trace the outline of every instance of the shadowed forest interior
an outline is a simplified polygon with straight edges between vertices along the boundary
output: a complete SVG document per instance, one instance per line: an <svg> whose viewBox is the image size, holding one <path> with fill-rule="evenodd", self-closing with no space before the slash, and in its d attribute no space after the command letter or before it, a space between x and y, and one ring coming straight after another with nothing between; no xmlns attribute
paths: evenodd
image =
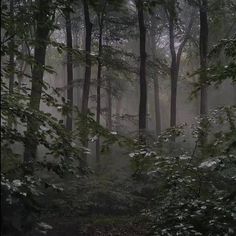
<svg viewBox="0 0 236 236"><path fill-rule="evenodd" d="M2 236L168 236L182 235L225 236L236 235L236 43L236 0L1 0L1 182Z"/></svg>

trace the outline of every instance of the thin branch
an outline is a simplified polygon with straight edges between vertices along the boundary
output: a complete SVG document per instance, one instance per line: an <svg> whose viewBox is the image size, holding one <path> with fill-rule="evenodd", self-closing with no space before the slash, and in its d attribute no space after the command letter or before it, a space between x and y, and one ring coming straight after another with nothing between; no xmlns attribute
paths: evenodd
<svg viewBox="0 0 236 236"><path fill-rule="evenodd" d="M6 40L1 41L1 45L2 45L9 41L13 38L15 38L13 37L17 34L15 32L14 34L5 39Z"/></svg>

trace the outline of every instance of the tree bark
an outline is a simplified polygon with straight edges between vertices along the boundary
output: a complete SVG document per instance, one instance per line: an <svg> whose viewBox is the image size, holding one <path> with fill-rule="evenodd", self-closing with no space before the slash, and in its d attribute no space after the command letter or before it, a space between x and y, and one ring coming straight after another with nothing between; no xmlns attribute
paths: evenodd
<svg viewBox="0 0 236 236"><path fill-rule="evenodd" d="M43 68L45 64L46 48L47 48L50 28L50 0L39 0L38 3L36 17L35 16L36 22L36 27L35 38L37 43L34 49L34 60L35 62L32 69L32 81L30 99L29 108L33 111L38 111L40 107L40 103L43 84L43 78L44 70ZM37 147L38 143L36 138L39 125L38 121L33 118L29 118L27 124L26 138L25 142L24 159L25 164L29 166L28 171L33 172L33 165L36 158Z"/></svg>
<svg viewBox="0 0 236 236"><path fill-rule="evenodd" d="M138 12L139 33L140 47L140 67L139 71L140 77L140 92L139 113L139 135L142 142L143 136L146 130L146 126L147 106L147 95L146 74L146 29L144 19L144 11L143 0L137 0L136 4Z"/></svg>
<svg viewBox="0 0 236 236"><path fill-rule="evenodd" d="M72 52L73 48L72 41L72 33L71 24L70 9L66 8L64 12L66 23L66 34L67 52L67 101L71 109L73 108L73 69ZM70 112L72 113L67 115L66 123L66 127L68 130L72 130L72 121L73 111Z"/></svg>

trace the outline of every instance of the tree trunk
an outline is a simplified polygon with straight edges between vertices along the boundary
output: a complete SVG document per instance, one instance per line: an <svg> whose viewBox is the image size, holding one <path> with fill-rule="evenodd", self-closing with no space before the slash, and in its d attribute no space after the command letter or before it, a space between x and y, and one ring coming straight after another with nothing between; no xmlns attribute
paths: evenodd
<svg viewBox="0 0 236 236"><path fill-rule="evenodd" d="M106 81L107 82L107 86L106 90L107 94L107 113L106 126L108 130L112 130L112 94L111 79L108 77Z"/></svg>
<svg viewBox="0 0 236 236"><path fill-rule="evenodd" d="M102 63L101 59L103 46L102 44L103 30L103 15L98 17L99 19L99 43L98 60L97 79L97 102L96 121L99 126L100 125L100 121L101 105L101 79L102 67ZM100 168L99 169L100 161L100 140L99 135L96 141L96 159L98 171Z"/></svg>
<svg viewBox="0 0 236 236"><path fill-rule="evenodd" d="M170 127L175 127L176 125L176 113L177 93L177 85L179 73L181 58L184 47L186 44L189 38L193 24L195 15L194 8L191 13L191 17L187 26L185 30L185 33L183 37L182 41L179 46L177 53L176 54L175 45L175 34L174 30L175 22L173 9L170 9L167 15L169 22L169 38L170 42L171 62L171 98L170 119ZM176 6L172 6L173 8Z"/></svg>
<svg viewBox="0 0 236 236"><path fill-rule="evenodd" d="M161 131L161 121L160 106L159 89L159 83L158 78L156 75L153 79L154 83L154 92L155 110L155 118L156 130L156 134L157 136L160 135ZM155 20L153 15L151 18L151 34L150 32L151 40L151 50L153 62L155 61L156 57L156 49L155 32Z"/></svg>
<svg viewBox="0 0 236 236"><path fill-rule="evenodd" d="M32 81L29 108L34 111L38 111L40 107L40 103L43 84L43 76L44 72L43 68L45 64L46 49L48 44L48 40L50 28L49 18L50 16L50 10L49 6L51 1L45 0L38 0L38 6L36 16L36 27L35 38L37 43L34 49L34 57L35 63L32 69ZM33 164L36 158L37 146L38 142L37 141L37 132L39 127L39 123L33 118L29 118L27 125L26 137L24 155L24 160L25 164L29 166L28 172L33 173Z"/></svg>
<svg viewBox="0 0 236 236"><path fill-rule="evenodd" d="M14 48L15 42L14 37L13 37L10 42L10 49L9 62L10 68L9 85L9 92L10 94L13 93L14 83L15 66L14 59ZM14 17L13 15L14 13L14 0L10 0L10 14L13 20Z"/></svg>
<svg viewBox="0 0 236 236"><path fill-rule="evenodd" d="M143 136L144 132L145 134L146 129L146 125L147 105L147 95L146 74L146 48L145 50L146 44L146 30L144 20L143 0L137 0L137 4L136 2L138 13L139 32L140 44L140 72L139 70L140 76L140 93L139 114L139 132L141 142L144 137Z"/></svg>
<svg viewBox="0 0 236 236"><path fill-rule="evenodd" d="M200 110L200 114L201 116L205 116L207 112L207 90L206 85L204 85L204 81L206 81L207 77L206 68L207 70L207 65L208 37L208 28L207 9L207 0L203 0L201 1L200 12L200 43L199 41L200 49L200 67L201 71L200 76L200 82L203 83L202 87L201 88L201 95Z"/></svg>
<svg viewBox="0 0 236 236"><path fill-rule="evenodd" d="M89 96L90 89L91 71L91 64L92 66L91 59L91 55L90 57L91 52L91 48L92 24L90 21L90 17L88 5L88 0L83 0L84 12L84 17L86 34L85 39L85 54L86 52L85 61L86 65L85 66L85 71L83 87L82 95L82 99L81 112L84 117L83 118L83 128L81 134L81 138L82 144L86 149L88 146L88 134L87 119ZM84 159L84 164L86 167L87 163L87 155L85 154L83 155Z"/></svg>
<svg viewBox="0 0 236 236"><path fill-rule="evenodd" d="M66 123L66 127L68 130L72 130L72 126L73 106L73 69L72 52L73 48L72 41L72 33L71 24L70 11L69 9L65 9L64 13L66 22L66 34L67 52L67 101L72 110L71 112L72 113L67 115Z"/></svg>
<svg viewBox="0 0 236 236"><path fill-rule="evenodd" d="M175 127L176 125L176 107L177 93L177 89L178 71L177 58L175 48L175 44L174 25L174 18L172 13L170 13L169 18L169 37L170 43L171 61L171 71L170 69L171 77L171 96L170 115L170 127Z"/></svg>
<svg viewBox="0 0 236 236"><path fill-rule="evenodd" d="M157 136L160 135L161 131L161 121L160 104L159 87L159 83L158 78L154 78L154 93L155 109L155 117L156 123L155 121L156 125L156 134Z"/></svg>
<svg viewBox="0 0 236 236"><path fill-rule="evenodd" d="M15 64L14 60L15 52L14 54L15 42L14 38L13 36L10 42L9 62L9 67L10 71L9 76L9 94L12 94L14 91L14 86ZM14 0L10 0L10 15L12 18L12 19L14 18L13 13L14 15ZM10 115L9 114L8 121L8 125L10 129L12 126L13 121L13 117ZM13 31L15 30L15 26L13 24Z"/></svg>
<svg viewBox="0 0 236 236"><path fill-rule="evenodd" d="M116 104L116 117L115 121L116 125L116 131L119 131L120 125L120 115L121 111L122 99L120 96L118 99L117 97Z"/></svg>
<svg viewBox="0 0 236 236"><path fill-rule="evenodd" d="M207 141L207 134L204 132L207 120L206 121L207 107L207 88L205 84L204 83L207 79L207 63L208 43L208 27L207 4L207 0L202 0L201 3L199 11L200 11L200 34L199 41L200 48L199 46L200 52L200 81L201 85L200 96L200 115L202 119L200 125L201 126L203 131L200 135L200 142L202 147L204 147Z"/></svg>
<svg viewBox="0 0 236 236"><path fill-rule="evenodd" d="M85 46L86 56L85 61L86 65L85 70L85 75L83 87L82 102L82 108L81 110L84 115L86 115L88 110L89 92L90 88L91 72L91 60L90 56L91 50L91 42L92 28L92 24L90 21L90 16L89 11L88 4L87 0L83 0L84 12L85 28L86 32L85 41Z"/></svg>

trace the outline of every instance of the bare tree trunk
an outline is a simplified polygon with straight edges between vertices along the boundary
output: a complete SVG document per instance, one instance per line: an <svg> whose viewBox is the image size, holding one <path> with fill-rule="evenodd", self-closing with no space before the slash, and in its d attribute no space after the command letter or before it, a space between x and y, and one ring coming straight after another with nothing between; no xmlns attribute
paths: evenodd
<svg viewBox="0 0 236 236"><path fill-rule="evenodd" d="M66 22L66 34L67 52L67 102L68 102L70 107L73 108L73 69L72 52L73 48L72 41L72 33L71 24L70 9L65 9L64 13ZM72 113L67 115L66 123L66 127L68 130L72 130L72 121L73 111L70 112Z"/></svg>
<svg viewBox="0 0 236 236"><path fill-rule="evenodd" d="M140 141L142 141L144 137L143 136L143 132L144 134L146 130L146 126L147 106L147 95L146 74L146 29L144 21L144 11L143 0L137 0L136 4L138 12L139 31L140 45L140 93L139 114L139 129Z"/></svg>
<svg viewBox="0 0 236 236"><path fill-rule="evenodd" d="M200 94L200 115L202 119L201 122L200 126L202 126L202 130L203 130L202 134L200 134L200 142L202 146L203 147L204 147L207 141L207 135L204 131L206 124L207 104L207 88L205 84L204 83L207 79L207 63L208 43L208 27L207 4L207 0L201 0L200 7L199 12L200 10L200 38L199 36L200 43L199 41L200 49L200 71L201 69L200 76L201 87Z"/></svg>
<svg viewBox="0 0 236 236"><path fill-rule="evenodd" d="M32 110L38 111L40 107L40 103L43 84L43 76L44 72L43 68L45 64L46 49L48 44L48 40L50 28L50 8L49 6L51 1L47 0L38 0L38 12L34 15L36 15L36 27L35 38L37 43L34 49L34 57L35 63L32 69L32 82L30 100L29 108ZM37 132L39 127L39 123L33 118L29 118L27 125L26 137L24 155L24 161L29 167L28 171L31 173L33 172L33 165L36 158L37 146L38 145L37 138Z"/></svg>
<svg viewBox="0 0 236 236"><path fill-rule="evenodd" d="M155 110L155 116L156 132L157 137L161 132L161 121L160 106L159 89L159 83L157 75L153 78L154 84L154 92ZM150 32L151 40L151 50L153 61L155 61L156 57L156 49L155 32L155 20L153 15L151 18L151 34Z"/></svg>
<svg viewBox="0 0 236 236"><path fill-rule="evenodd" d="M108 130L112 130L112 94L111 79L108 77L106 81L107 83L106 94L107 92L107 113L106 126Z"/></svg>

